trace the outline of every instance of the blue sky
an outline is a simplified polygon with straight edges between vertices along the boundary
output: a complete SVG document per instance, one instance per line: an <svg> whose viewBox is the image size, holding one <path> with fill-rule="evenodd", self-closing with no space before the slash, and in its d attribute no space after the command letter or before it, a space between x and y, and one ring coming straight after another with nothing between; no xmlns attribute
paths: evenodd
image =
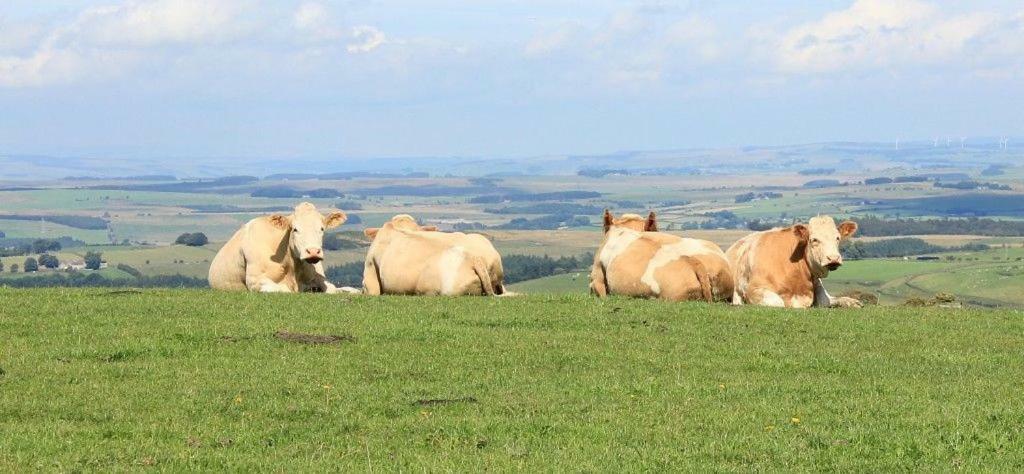
<svg viewBox="0 0 1024 474"><path fill-rule="evenodd" d="M0 153L124 158L285 157L325 159L406 156L518 156L851 140L889 141L951 136L1024 136L1024 5L1017 1L944 2L935 0L778 1L764 2L552 0L497 1L359 0L340 1L180 0L6 0L0 4Z"/></svg>

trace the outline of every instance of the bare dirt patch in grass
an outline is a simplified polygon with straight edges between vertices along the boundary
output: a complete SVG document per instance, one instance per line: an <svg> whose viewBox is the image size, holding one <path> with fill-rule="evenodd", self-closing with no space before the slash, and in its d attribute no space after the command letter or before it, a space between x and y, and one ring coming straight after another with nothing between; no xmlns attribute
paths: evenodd
<svg viewBox="0 0 1024 474"><path fill-rule="evenodd" d="M274 334L275 338L285 341L302 344L317 345L336 345L347 342L352 343L356 342L356 338L351 335L323 335L300 333L296 333L284 331L279 331Z"/></svg>

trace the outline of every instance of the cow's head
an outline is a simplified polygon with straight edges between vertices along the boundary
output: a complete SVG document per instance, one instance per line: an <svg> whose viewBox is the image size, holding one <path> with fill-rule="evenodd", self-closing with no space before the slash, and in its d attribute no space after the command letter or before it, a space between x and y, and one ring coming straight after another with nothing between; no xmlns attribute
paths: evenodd
<svg viewBox="0 0 1024 474"><path fill-rule="evenodd" d="M652 210L646 219L639 215L635 214L624 214L619 218L615 218L610 211L606 209L603 218L604 232L606 233L613 227L623 227L640 232L649 231L654 232L658 230L656 216Z"/></svg>
<svg viewBox="0 0 1024 474"><path fill-rule="evenodd" d="M384 229L392 229L408 231L437 231L437 227L432 225L428 226L422 226L418 224L414 218L406 214L401 214L395 216L389 221L379 228L368 228L364 229L364 235L372 240L375 239L379 232Z"/></svg>
<svg viewBox="0 0 1024 474"><path fill-rule="evenodd" d="M811 219L807 225L799 224L793 227L794 232L805 246L806 258L814 275L820 277L827 276L829 272L838 269L844 262L839 250L840 242L855 233L858 227L856 223L851 221L846 221L837 226L832 218L828 216L819 216Z"/></svg>
<svg viewBox="0 0 1024 474"><path fill-rule="evenodd" d="M296 206L293 213L287 216L275 214L270 217L271 223L277 227L288 232L292 254L305 262L313 264L318 263L324 259L323 244L324 230L338 227L347 220L346 214L338 210L322 216L313 204L306 202Z"/></svg>

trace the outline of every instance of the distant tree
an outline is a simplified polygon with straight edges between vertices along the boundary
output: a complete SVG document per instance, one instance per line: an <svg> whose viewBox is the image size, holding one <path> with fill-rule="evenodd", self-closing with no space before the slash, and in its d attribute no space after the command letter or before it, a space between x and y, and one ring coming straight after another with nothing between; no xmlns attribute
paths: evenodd
<svg viewBox="0 0 1024 474"><path fill-rule="evenodd" d="M101 266L102 262L102 254L98 252L91 251L86 253L84 260L86 269L95 270L99 270Z"/></svg>
<svg viewBox="0 0 1024 474"><path fill-rule="evenodd" d="M38 263L43 266L49 269L53 269L58 268L60 264L59 260L56 256L49 254L41 254L38 258Z"/></svg>
<svg viewBox="0 0 1024 474"><path fill-rule="evenodd" d="M0 238L6 238L6 234L2 231L0 231Z"/></svg>
<svg viewBox="0 0 1024 474"><path fill-rule="evenodd" d="M184 245L194 247L198 247L206 245L209 241L206 235L200 231L196 233L186 233L182 234L176 239L175 244Z"/></svg>
<svg viewBox="0 0 1024 474"><path fill-rule="evenodd" d="M364 243L351 239L347 239L343 237L338 233L329 233L324 235L323 242L323 247L325 250L334 251L349 249L356 249L366 247Z"/></svg>
<svg viewBox="0 0 1024 474"><path fill-rule="evenodd" d="M24 263L24 273L30 273L38 271L39 267L38 263L36 259L31 257L27 257Z"/></svg>
<svg viewBox="0 0 1024 474"><path fill-rule="evenodd" d="M59 241L48 239L37 239L32 244L32 253L40 254L48 252L56 252L61 250L62 247Z"/></svg>
<svg viewBox="0 0 1024 474"><path fill-rule="evenodd" d="M12 264L10 268L10 272L13 273L17 273L19 270L19 265L17 264Z"/></svg>
<svg viewBox="0 0 1024 474"><path fill-rule="evenodd" d="M122 271L134 277L139 278L143 276L140 271L131 266L126 264L121 263L116 266L117 269Z"/></svg>
<svg viewBox="0 0 1024 474"><path fill-rule="evenodd" d="M0 272L3 272L4 268L4 265L2 261L0 261Z"/></svg>

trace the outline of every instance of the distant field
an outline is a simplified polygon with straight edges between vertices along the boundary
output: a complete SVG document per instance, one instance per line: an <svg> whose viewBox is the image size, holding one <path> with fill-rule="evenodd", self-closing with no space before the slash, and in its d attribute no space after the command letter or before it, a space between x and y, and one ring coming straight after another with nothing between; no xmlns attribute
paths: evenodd
<svg viewBox="0 0 1024 474"><path fill-rule="evenodd" d="M0 335L0 432L4 433L0 470L117 471L144 469L230 471L819 471L866 472L980 470L1012 472L1024 468L1019 382L1024 376L1024 321L1021 312L894 308L793 311L578 296L499 298L379 298L318 295L267 295L202 291L0 290ZM309 345L275 338L276 331L340 337L335 344Z"/></svg>

